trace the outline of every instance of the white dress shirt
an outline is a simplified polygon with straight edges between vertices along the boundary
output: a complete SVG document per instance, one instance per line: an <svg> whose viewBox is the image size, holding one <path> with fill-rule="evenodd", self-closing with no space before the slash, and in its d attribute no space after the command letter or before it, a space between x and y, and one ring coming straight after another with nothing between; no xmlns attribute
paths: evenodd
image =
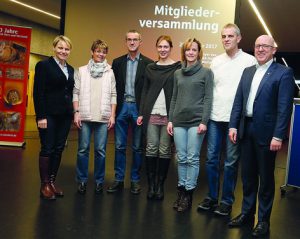
<svg viewBox="0 0 300 239"><path fill-rule="evenodd" d="M246 107L246 116L248 117L252 117L253 115L253 106L254 102L257 92L259 86L263 78L273 61L273 59L262 65L256 65L257 68L252 81L248 99Z"/></svg>
<svg viewBox="0 0 300 239"><path fill-rule="evenodd" d="M55 61L58 65L65 75L68 81L69 74L68 73L67 65L65 62L64 65L61 64L59 60L55 57L53 57Z"/></svg>

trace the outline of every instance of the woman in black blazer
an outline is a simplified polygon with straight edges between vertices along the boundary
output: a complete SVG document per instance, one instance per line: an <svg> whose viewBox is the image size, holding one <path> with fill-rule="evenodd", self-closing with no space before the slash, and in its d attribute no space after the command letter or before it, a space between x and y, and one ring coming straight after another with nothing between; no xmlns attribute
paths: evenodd
<svg viewBox="0 0 300 239"><path fill-rule="evenodd" d="M54 38L53 45L54 55L46 60L38 62L35 68L34 86L34 90L33 94L37 126L39 131L41 146L39 157L39 167L41 182L40 194L42 198L52 200L62 196L64 192L55 185L55 180L61 160L61 157L70 128L73 117L72 96L72 92L74 84L74 69L66 61L72 48L72 42L66 37L61 35Z"/></svg>

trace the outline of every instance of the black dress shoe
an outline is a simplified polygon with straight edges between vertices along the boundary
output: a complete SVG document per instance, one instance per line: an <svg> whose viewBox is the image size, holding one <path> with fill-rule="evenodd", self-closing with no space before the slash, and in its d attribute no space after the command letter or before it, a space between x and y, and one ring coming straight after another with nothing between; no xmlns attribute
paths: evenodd
<svg viewBox="0 0 300 239"><path fill-rule="evenodd" d="M246 224L250 224L252 223L253 225L254 220L254 216L246 214L241 214L236 217L232 219L231 220L228 224L228 226L232 228L233 227L240 227Z"/></svg>
<svg viewBox="0 0 300 239"><path fill-rule="evenodd" d="M124 183L121 181L114 181L112 185L109 187L108 186L107 192L109 193L113 193L118 191L123 190L124 186Z"/></svg>
<svg viewBox="0 0 300 239"><path fill-rule="evenodd" d="M131 193L136 195L140 193L141 192L141 188L139 183L137 182L131 182Z"/></svg>
<svg viewBox="0 0 300 239"><path fill-rule="evenodd" d="M79 183L78 184L78 193L81 194L85 194L86 192L86 187L87 187L85 182L81 182Z"/></svg>
<svg viewBox="0 0 300 239"><path fill-rule="evenodd" d="M267 235L269 232L269 223L264 221L260 221L262 222L258 222L256 226L253 230L252 232L252 236L257 237L261 237Z"/></svg>
<svg viewBox="0 0 300 239"><path fill-rule="evenodd" d="M95 188L95 194L101 194L103 191L103 184L101 183L96 183Z"/></svg>

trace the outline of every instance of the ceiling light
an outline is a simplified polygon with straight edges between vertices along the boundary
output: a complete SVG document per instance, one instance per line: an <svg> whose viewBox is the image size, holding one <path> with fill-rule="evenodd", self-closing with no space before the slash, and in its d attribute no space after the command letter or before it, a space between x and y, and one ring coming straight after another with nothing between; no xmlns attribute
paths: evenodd
<svg viewBox="0 0 300 239"><path fill-rule="evenodd" d="M60 16L55 15L51 13L44 11L40 9L27 4L23 3L19 1L14 0L10 0L10 1L23 6L39 12L50 16L55 18L60 19Z"/></svg>
<svg viewBox="0 0 300 239"><path fill-rule="evenodd" d="M272 35L262 16L258 10L253 0L248 0L256 15L261 23L263 27L267 33L268 35L272 37ZM276 42L275 41L274 44L276 48L277 46Z"/></svg>

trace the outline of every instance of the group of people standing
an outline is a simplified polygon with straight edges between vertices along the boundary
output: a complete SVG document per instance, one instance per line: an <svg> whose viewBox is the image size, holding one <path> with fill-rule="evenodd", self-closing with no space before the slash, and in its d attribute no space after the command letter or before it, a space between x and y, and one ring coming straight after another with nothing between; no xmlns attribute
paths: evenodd
<svg viewBox="0 0 300 239"><path fill-rule="evenodd" d="M181 62L173 60L171 56L173 45L170 36L162 35L156 41L158 60L154 62L140 53L139 49L142 43L141 34L134 30L127 31L125 43L129 53L113 60L112 67L107 63L108 45L102 40L95 40L91 47L91 58L87 64L75 71L66 61L72 47L71 41L65 36L57 36L53 42L54 56L37 64L34 85L34 101L41 144L39 160L41 183L40 195L45 199L53 199L63 195L63 191L56 185L55 180L72 119L79 131L76 173L79 193L85 195L88 178L88 166L91 136L94 132L94 170L95 194L102 193L105 171L106 149L108 130L115 127L115 180L107 189L108 194L123 190L126 164L126 149L128 136L132 135L132 160L130 177L132 194L139 194L141 190L140 181L140 171L142 164L144 138L145 140L145 156L148 185L147 199L164 199L164 186L172 154L172 140L174 139L178 169L177 198L172 207L179 212L187 211L192 205L193 193L196 187L200 166L200 152L204 137L207 133L207 151L206 170L209 188L207 196L198 206L197 210L213 210L216 214L226 216L231 213L237 177L238 163L241 159L243 190L242 213L229 222L229 227L237 227L254 222L257 193L259 203L258 222L253 231L253 237L268 234L274 193L274 169L276 152L281 148L282 141L285 137L291 112L294 87L292 70L272 61L277 48L272 37L264 35L257 38L254 49L255 58L237 47L242 37L237 25L229 23L223 27L221 34L225 52L213 59L210 68L204 67L201 62L203 51L200 41L194 38L186 39L181 48ZM225 145L224 174L221 181L221 152L223 141ZM219 197L219 193L222 180L223 186Z"/></svg>

